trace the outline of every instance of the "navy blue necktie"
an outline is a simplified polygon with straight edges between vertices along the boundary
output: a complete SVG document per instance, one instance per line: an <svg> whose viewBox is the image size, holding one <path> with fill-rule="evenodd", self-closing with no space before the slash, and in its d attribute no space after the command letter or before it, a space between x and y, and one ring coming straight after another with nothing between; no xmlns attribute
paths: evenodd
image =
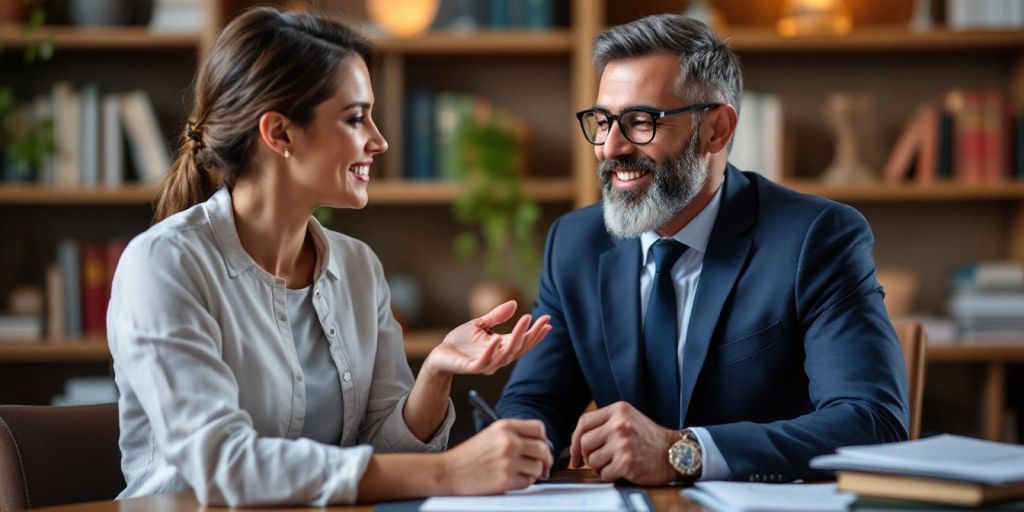
<svg viewBox="0 0 1024 512"><path fill-rule="evenodd" d="M679 406L680 398L677 356L678 326L676 293L671 273L672 267L688 247L672 239L661 239L652 246L656 269L646 309L643 334L646 369L645 376L648 408L647 412L650 418L660 425L671 428L679 428Z"/></svg>

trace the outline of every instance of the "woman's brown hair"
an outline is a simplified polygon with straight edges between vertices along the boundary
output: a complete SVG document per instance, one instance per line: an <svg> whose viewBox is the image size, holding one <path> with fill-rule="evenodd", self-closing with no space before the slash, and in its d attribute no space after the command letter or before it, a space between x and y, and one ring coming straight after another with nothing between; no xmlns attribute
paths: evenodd
<svg viewBox="0 0 1024 512"><path fill-rule="evenodd" d="M194 105L185 127L177 157L164 181L156 203L154 223L206 200L223 185L231 186L245 172L259 139L258 124L261 114L270 111L279 112L301 126L312 122L314 108L334 94L335 76L340 63L350 56L359 55L369 66L374 50L372 44L365 38L344 25L310 13L289 11L271 7L258 7L245 12L230 22L216 40L194 83Z"/></svg>

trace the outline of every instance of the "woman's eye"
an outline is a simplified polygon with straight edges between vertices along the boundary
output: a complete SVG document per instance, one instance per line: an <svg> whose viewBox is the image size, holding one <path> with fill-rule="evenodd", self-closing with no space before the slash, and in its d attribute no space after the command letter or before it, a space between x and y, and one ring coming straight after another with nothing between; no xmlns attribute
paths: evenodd
<svg viewBox="0 0 1024 512"><path fill-rule="evenodd" d="M353 125L354 126L358 126L362 125L365 121L365 117L363 116L358 116L348 119L348 123Z"/></svg>

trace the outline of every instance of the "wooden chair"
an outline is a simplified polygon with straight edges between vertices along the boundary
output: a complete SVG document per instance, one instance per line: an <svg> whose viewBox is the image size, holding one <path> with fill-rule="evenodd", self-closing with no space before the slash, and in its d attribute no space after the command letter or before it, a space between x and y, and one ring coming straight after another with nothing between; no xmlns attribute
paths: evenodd
<svg viewBox="0 0 1024 512"><path fill-rule="evenodd" d="M67 407L0 405L0 512L18 511L23 509L91 501L114 499L126 486L120 465L118 409L116 403L103 405Z"/></svg>
<svg viewBox="0 0 1024 512"><path fill-rule="evenodd" d="M910 424L909 428L910 440L919 438L922 409L923 391L925 382L927 334L921 323L908 321L902 321L893 323L903 352L908 380L908 395L910 415Z"/></svg>

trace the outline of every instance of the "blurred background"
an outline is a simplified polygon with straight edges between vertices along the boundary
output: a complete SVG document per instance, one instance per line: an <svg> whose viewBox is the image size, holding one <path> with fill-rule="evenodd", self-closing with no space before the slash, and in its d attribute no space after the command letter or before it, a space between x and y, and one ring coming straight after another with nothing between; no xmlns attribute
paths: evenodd
<svg viewBox="0 0 1024 512"><path fill-rule="evenodd" d="M703 19L728 39L741 59L746 85L732 163L802 191L852 204L868 218L876 237L875 256L891 316L924 321L930 335L922 433L950 432L1019 443L1024 348L1024 0L732 0L674 1L648 0L327 0L276 2L297 9L314 9L358 26L380 46L372 71L376 96L375 116L391 147L371 172L370 205L361 211L321 210L316 213L329 227L366 241L381 258L391 285L395 312L405 329L407 354L414 370L447 330L507 297L519 298L523 314L533 301L544 233L554 217L600 199L592 150L579 134L573 112L593 105L598 78L591 64L591 40L605 28L659 12L681 12ZM49 404L104 402L116 399L103 325L110 277L125 243L150 225L154 192L180 144L194 72L221 27L253 2L237 0L0 0L0 403ZM473 386L495 401L509 372L488 378L458 378L453 393L459 417L451 439L456 444L473 432L464 392Z"/></svg>

